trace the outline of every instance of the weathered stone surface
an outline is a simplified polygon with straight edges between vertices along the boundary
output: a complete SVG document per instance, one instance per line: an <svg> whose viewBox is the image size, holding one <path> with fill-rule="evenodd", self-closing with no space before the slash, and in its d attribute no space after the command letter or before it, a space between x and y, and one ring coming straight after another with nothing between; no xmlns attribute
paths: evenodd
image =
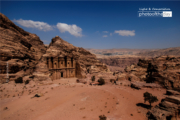
<svg viewBox="0 0 180 120"><path fill-rule="evenodd" d="M170 116L171 114L172 116L172 113L168 111L163 110L159 108L158 107L157 105L156 107L151 110L147 113L147 118L148 116L149 120L166 120L166 117Z"/></svg>
<svg viewBox="0 0 180 120"><path fill-rule="evenodd" d="M178 109L178 105L174 103L166 101L162 101L159 105L160 108L167 111L176 111L174 110Z"/></svg>
<svg viewBox="0 0 180 120"><path fill-rule="evenodd" d="M180 97L178 96L169 96L165 98L165 101L172 102L170 103L180 104Z"/></svg>
<svg viewBox="0 0 180 120"><path fill-rule="evenodd" d="M140 78L133 74L127 74L126 77L126 79L133 82L134 81L140 81Z"/></svg>
<svg viewBox="0 0 180 120"><path fill-rule="evenodd" d="M117 76L117 81L125 80L129 79L126 77L128 77L126 73L119 73Z"/></svg>
<svg viewBox="0 0 180 120"><path fill-rule="evenodd" d="M137 83L131 83L131 88L133 88L138 89L138 90L142 88L142 85Z"/></svg>
<svg viewBox="0 0 180 120"><path fill-rule="evenodd" d="M149 88L161 88L163 87L158 84L156 83L151 83L139 82L131 82L131 87L136 89Z"/></svg>
<svg viewBox="0 0 180 120"><path fill-rule="evenodd" d="M158 57L150 59L140 59L137 65L126 66L128 67L125 68L125 73L126 73L128 77L127 78L128 80L137 81L144 81L152 83L152 82L156 82L167 88L179 88L180 86L180 57L166 56L160 56L162 57ZM135 76L137 77L134 77Z"/></svg>
<svg viewBox="0 0 180 120"><path fill-rule="evenodd" d="M37 35L29 33L17 26L4 15L1 12L0 15L0 57L0 74L5 74L6 72L6 65L8 61L9 67L9 74L13 74L17 75L16 73L20 72L18 71L23 71L24 76L28 74L32 74L36 65L41 58L41 56L45 53L46 49L46 48L43 43L39 38Z"/></svg>
<svg viewBox="0 0 180 120"><path fill-rule="evenodd" d="M176 96L167 96L166 98L161 100L161 104L160 102L159 105L155 106L154 108L149 111L148 111L147 115L148 119L157 120L172 120L176 118L177 116L178 118L178 112L180 109L179 110L180 106L180 97Z"/></svg>

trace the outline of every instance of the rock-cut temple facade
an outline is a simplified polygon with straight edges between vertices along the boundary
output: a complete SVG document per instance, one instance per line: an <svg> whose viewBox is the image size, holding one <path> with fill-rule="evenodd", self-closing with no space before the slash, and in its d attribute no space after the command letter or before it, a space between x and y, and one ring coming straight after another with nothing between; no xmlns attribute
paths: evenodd
<svg viewBox="0 0 180 120"><path fill-rule="evenodd" d="M47 57L47 64L48 68L51 72L52 73L51 77L52 75L52 80L64 78L67 78L76 77L75 72L76 74L75 70L76 66L75 66L76 64L74 59L70 57L66 57L68 56L64 57Z"/></svg>

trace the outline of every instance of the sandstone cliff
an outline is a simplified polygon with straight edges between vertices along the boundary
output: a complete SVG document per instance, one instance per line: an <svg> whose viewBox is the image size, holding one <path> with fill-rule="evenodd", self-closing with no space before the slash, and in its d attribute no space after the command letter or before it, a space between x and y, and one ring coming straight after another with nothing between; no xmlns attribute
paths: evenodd
<svg viewBox="0 0 180 120"><path fill-rule="evenodd" d="M6 72L6 65L7 61L9 65L9 70L10 78L15 77L18 75L22 76L31 74L34 70L36 65L41 58L41 56L45 53L46 49L46 48L43 43L39 38L37 35L29 33L17 26L10 20L4 15L1 12L0 15L0 75L2 81L4 77L4 75Z"/></svg>

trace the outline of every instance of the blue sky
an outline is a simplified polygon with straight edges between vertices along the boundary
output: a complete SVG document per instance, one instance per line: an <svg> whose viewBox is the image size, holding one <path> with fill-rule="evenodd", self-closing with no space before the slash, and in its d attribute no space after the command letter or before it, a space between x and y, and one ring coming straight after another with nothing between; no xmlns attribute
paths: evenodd
<svg viewBox="0 0 180 120"><path fill-rule="evenodd" d="M147 49L161 48L176 47L180 47L180 1L158 1L160 2L152 1L110 1L85 1L87 2L79 1L52 1L54 2L46 1L1 1L1 10L0 12L4 14L17 25L27 31L35 34L39 36L42 41L46 44L50 43L51 39L57 35L63 39L76 46L85 48L106 49L116 48ZM170 8L172 12L172 17L138 17L139 8Z"/></svg>

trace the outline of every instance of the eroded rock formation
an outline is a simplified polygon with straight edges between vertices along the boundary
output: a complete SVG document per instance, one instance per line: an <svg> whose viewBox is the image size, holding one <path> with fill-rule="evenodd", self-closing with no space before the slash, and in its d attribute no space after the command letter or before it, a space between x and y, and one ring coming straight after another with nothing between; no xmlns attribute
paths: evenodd
<svg viewBox="0 0 180 120"><path fill-rule="evenodd" d="M168 96L164 99L162 99L160 104L156 106L151 110L147 113L147 116L149 120L175 120L179 119L180 105L179 106L180 102L180 96L178 95L172 95L170 96L170 95ZM179 95L179 92L177 91L173 91L174 92L178 93ZM172 89L171 91L172 92Z"/></svg>
<svg viewBox="0 0 180 120"><path fill-rule="evenodd" d="M125 71L127 75L127 79L131 81L140 81L153 82L157 82L166 87L167 88L179 88L180 86L180 57L166 56L160 56L162 57L158 57L150 59L140 59L138 63L139 64L134 64L125 68Z"/></svg>
<svg viewBox="0 0 180 120"><path fill-rule="evenodd" d="M6 75L5 76L6 70L6 65L8 61L9 67L9 74L10 80L16 78L16 76L23 76L27 75L32 74L34 70L36 65L41 58L41 56L45 53L46 49L45 45L43 43L38 36L25 31L16 25L4 15L1 12L0 15L0 74L1 82L3 82Z"/></svg>

